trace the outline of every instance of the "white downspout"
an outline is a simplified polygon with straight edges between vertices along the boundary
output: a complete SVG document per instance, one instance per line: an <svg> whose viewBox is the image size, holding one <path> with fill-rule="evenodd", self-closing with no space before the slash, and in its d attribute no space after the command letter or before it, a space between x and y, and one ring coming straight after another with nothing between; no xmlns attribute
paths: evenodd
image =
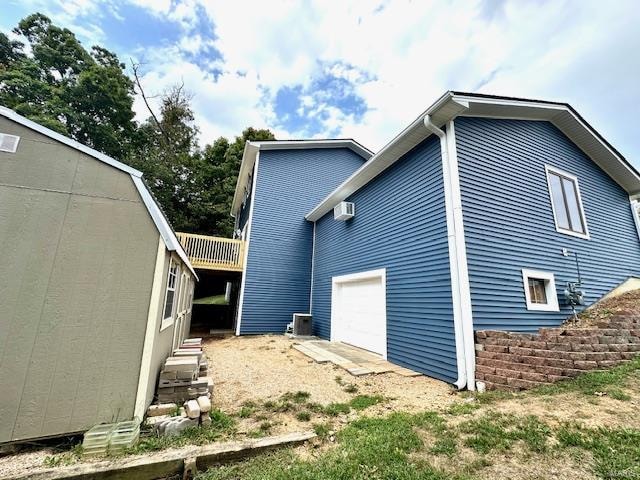
<svg viewBox="0 0 640 480"><path fill-rule="evenodd" d="M436 126L432 121L430 115L425 115L424 120L424 126L431 132L438 136L440 140L443 174L444 193L451 279L457 366L458 378L455 383L456 387L461 389L466 387L470 390L475 390L475 351L468 276L459 179L452 120L448 123L449 134Z"/></svg>

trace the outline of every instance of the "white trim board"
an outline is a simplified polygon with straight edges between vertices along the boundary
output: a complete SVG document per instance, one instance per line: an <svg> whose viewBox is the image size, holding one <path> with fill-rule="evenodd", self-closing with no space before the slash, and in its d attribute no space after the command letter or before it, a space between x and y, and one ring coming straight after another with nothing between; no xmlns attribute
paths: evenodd
<svg viewBox="0 0 640 480"><path fill-rule="evenodd" d="M139 377L134 410L134 416L142 420L146 410L146 396L150 382L155 382L155 377L151 380L151 365L156 337L158 333L157 322L159 315L160 304L164 275L164 262L167 252L166 247L161 236L158 236L158 245L152 287L148 311L147 320L139 373Z"/></svg>
<svg viewBox="0 0 640 480"><path fill-rule="evenodd" d="M236 328L235 335L240 336L241 323L243 310L244 294L245 290L246 274L248 266L248 258L250 245L251 231L255 202L255 196L258 185L259 155L258 151L253 169L253 185L251 191L251 202L249 210L249 215L245 226L246 232L245 247L244 251L243 266L238 304L238 312L236 322Z"/></svg>
<svg viewBox="0 0 640 480"><path fill-rule="evenodd" d="M384 320L383 324L384 328L384 350L382 353L382 358L387 359L388 348L387 331L387 315L386 292L387 285L386 282L386 268L360 272L332 277L331 313L330 337L330 341L336 341L337 319L337 301L339 294L339 289L341 285L356 282L363 280L371 280L380 279L384 292L382 296L382 307L384 316Z"/></svg>
<svg viewBox="0 0 640 480"><path fill-rule="evenodd" d="M552 272L527 269L522 269L523 286L527 310L555 312L559 311L559 307L554 275ZM541 279L545 281L545 293L548 303L542 304L532 303L528 283L529 278Z"/></svg>

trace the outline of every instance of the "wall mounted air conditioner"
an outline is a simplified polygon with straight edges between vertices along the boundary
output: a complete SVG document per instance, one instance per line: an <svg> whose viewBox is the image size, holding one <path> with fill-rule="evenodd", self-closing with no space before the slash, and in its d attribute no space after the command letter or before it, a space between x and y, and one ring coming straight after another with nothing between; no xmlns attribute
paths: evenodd
<svg viewBox="0 0 640 480"><path fill-rule="evenodd" d="M293 334L296 336L310 336L313 334L312 329L312 317L310 314L294 313L293 316Z"/></svg>
<svg viewBox="0 0 640 480"><path fill-rule="evenodd" d="M354 203L350 202L345 202L343 201L334 207L334 220L344 221L348 220L354 217L355 213L355 208Z"/></svg>

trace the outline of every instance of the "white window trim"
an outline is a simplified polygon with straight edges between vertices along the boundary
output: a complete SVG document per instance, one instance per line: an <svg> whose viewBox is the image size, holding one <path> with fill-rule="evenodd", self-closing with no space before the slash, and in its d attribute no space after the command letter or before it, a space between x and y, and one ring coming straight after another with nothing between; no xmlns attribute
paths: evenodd
<svg viewBox="0 0 640 480"><path fill-rule="evenodd" d="M550 165L545 165L545 172L549 196L552 209L556 231L560 233L584 239L590 239L589 229L588 227L586 215L582 201L578 178L578 177L565 171L559 169ZM585 233L581 233L559 227L557 217L551 186L550 177L550 172L567 178L573 181L575 186L578 199L578 204L582 220L584 224Z"/></svg>
<svg viewBox="0 0 640 480"><path fill-rule="evenodd" d="M165 287L165 293L164 300L162 308L162 312L163 318L161 324L160 330L161 332L168 328L174 324L174 320L176 308L176 304L179 299L177 298L179 290L179 284L180 270L179 266L175 260L171 256L169 266L166 277L167 283ZM167 296L169 291L168 284L169 286L169 277L171 272L171 268L175 263L176 269L176 283L174 287L174 296L171 315L168 317L164 318L164 314L166 307Z"/></svg>
<svg viewBox="0 0 640 480"><path fill-rule="evenodd" d="M630 204L632 212L633 219L635 224L639 239L640 239L640 202L636 200L630 200Z"/></svg>
<svg viewBox="0 0 640 480"><path fill-rule="evenodd" d="M382 299L384 315L384 331L385 347L381 357L386 360L388 352L387 321L387 314L386 291L387 287L386 276L386 268L379 269L332 277L331 315L330 337L330 341L336 341L337 331L337 320L336 303L339 293L340 286L346 283L354 282L362 280L376 279L380 279L384 290L384 294Z"/></svg>
<svg viewBox="0 0 640 480"><path fill-rule="evenodd" d="M557 293L555 283L554 274L550 272L541 271L526 269L522 269L523 287L525 295L527 310L542 311L551 311L555 312L559 311L559 307ZM548 303L546 304L542 304L532 303L531 300L528 282L528 278L545 279L545 290Z"/></svg>

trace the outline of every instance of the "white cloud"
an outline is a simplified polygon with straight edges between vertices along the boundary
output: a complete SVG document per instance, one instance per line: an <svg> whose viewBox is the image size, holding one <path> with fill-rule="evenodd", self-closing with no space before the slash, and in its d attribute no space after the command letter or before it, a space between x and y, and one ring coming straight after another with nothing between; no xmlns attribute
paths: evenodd
<svg viewBox="0 0 640 480"><path fill-rule="evenodd" d="M274 113L275 94L282 88L300 86L303 94L297 112L322 121L326 132L353 137L374 149L379 149L447 89L474 90L497 94L570 101L623 152L640 155L635 129L640 93L636 86L640 70L640 35L636 34L640 18L640 8L635 0L618 0L614 2L557 0L546 2L458 0L391 1L379 4L357 0L330 0L250 2L219 0L107 0L111 10L127 1L147 9L154 15L179 23L184 35L176 45L152 52L153 61L148 63L144 83L156 92L183 78L186 87L195 94L194 105L204 141L219 135L234 135L247 125L268 126L283 138L305 135L305 126L287 132ZM328 70L336 77L348 80L368 107L363 116L344 111L325 97L332 92L314 92L314 81ZM90 11L97 4L88 0L73 0L63 11L72 22L74 11ZM223 58L200 59L197 65L189 59L213 46ZM217 37L209 39L198 26L201 21L209 22ZM223 73L218 77L209 73L214 67Z"/></svg>

